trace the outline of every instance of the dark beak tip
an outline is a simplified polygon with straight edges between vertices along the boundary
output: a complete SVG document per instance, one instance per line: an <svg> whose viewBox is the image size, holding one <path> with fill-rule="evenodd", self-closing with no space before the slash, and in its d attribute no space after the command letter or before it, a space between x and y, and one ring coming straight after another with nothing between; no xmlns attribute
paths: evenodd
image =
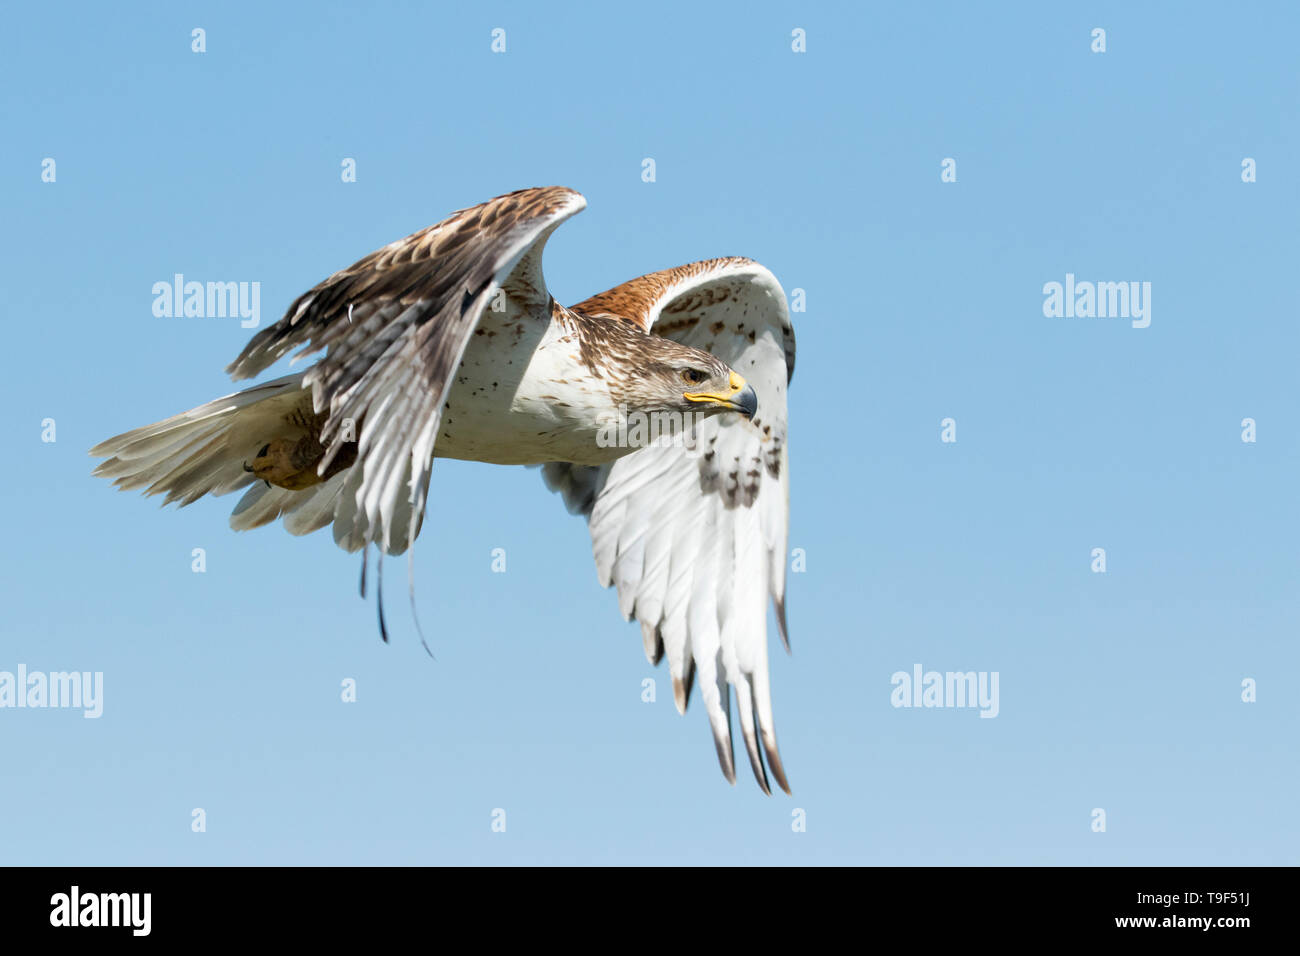
<svg viewBox="0 0 1300 956"><path fill-rule="evenodd" d="M747 385L745 389L737 396L737 402L740 406L740 411L748 419L752 420L756 414L758 409L758 398L752 386Z"/></svg>

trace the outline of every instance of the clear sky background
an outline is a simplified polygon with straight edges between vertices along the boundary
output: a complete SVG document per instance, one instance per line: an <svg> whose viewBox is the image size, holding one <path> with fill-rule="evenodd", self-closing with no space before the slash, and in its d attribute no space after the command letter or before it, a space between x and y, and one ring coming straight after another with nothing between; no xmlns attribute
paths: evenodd
<svg viewBox="0 0 1300 956"><path fill-rule="evenodd" d="M1300 90L1294 5L1100 4L653 4L615 8L519 4L52 4L14 7L0 41L0 207L5 346L1 669L103 671L105 712L0 709L0 864L479 863L1295 864L1300 854L1296 749L1300 550L1296 289ZM356 591L359 564L322 533L298 540L276 526L236 535L226 524L237 495L175 511L91 477L90 445L232 390L222 370L252 334L235 319L154 318L151 286L180 272L195 280L260 281L263 327L317 280L381 245L500 192L547 183L578 188L590 202L546 250L551 291L569 303L643 272L717 255L751 255L807 296L791 398L792 548L804 548L807 571L789 575L792 657L771 640L776 727L795 796L763 797L743 764L734 789L720 777L701 700L677 717L666 670L645 663L639 633L597 585L585 527L526 469L440 461L415 559L419 611L437 660L422 651L406 606L404 560L388 566L389 646ZM892 708L890 675L915 666L1000 673L1000 714ZM1042 286L1069 273L1082 279L1152 283L1151 322L1044 318ZM339 181L343 158L357 159L357 183ZM943 158L957 160L957 183L939 181ZM506 549L507 573L491 573L491 549ZM206 29L207 53L191 53L192 28ZM644 678L658 679L658 702L641 702ZM207 549L207 573L190 571L194 547ZM358 702L340 702L343 679L357 680ZM957 420L957 443L939 441L945 417ZM490 51L494 27L506 29L507 53ZM1091 52L1093 27L1106 29L1107 52ZM1090 571L1095 547L1106 548L1107 573ZM791 52L792 29L806 30L807 53ZM1242 183L1244 157L1256 159L1258 182ZM192 809L206 810L207 832L191 832ZM44 158L56 159L57 182L40 181ZM493 809L506 809L507 832L491 832ZM643 158L657 161L657 182L641 181Z"/></svg>

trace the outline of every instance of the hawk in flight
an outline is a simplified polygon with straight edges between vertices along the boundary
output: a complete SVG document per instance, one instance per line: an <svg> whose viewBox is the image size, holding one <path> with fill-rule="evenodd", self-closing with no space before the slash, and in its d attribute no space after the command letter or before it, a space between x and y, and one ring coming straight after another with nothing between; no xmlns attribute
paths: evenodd
<svg viewBox="0 0 1300 956"><path fill-rule="evenodd" d="M229 521L238 531L280 520L296 536L331 525L337 545L353 553L373 545L390 556L406 551L420 530L434 457L541 466L546 484L588 522L600 584L616 586L624 618L639 620L648 660L668 658L677 709L683 714L697 677L724 775L734 783L730 698L733 690L746 750L758 784L769 793L768 775L789 792L774 733L767 654L768 595L785 645L785 566L788 520L787 391L796 349L783 289L769 270L747 258L716 258L641 276L568 308L551 298L541 270L543 248L552 231L587 205L583 196L565 187L520 190L467 209L366 256L301 295L280 321L256 334L228 369L236 381L258 375L292 350L322 356L306 370L266 382L98 444L96 474L181 504L246 488ZM635 428L635 418L663 427Z"/></svg>

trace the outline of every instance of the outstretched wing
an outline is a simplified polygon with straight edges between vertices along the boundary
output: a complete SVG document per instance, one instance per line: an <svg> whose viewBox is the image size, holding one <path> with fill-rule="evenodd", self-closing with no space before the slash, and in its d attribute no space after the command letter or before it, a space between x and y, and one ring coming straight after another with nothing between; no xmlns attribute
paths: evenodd
<svg viewBox="0 0 1300 956"><path fill-rule="evenodd" d="M322 474L346 443L357 442L357 458L341 488L334 523L334 539L349 552L377 542L390 554L403 552L417 532L425 504L434 445L443 404L468 341L487 303L504 287L510 309L549 322L550 299L541 270L542 248L553 229L587 205L580 193L561 187L520 190L455 213L441 222L384 247L324 280L293 303L283 319L258 333L228 369L236 380L256 375L294 348L303 356L326 349L325 357L308 371L303 382L312 389L315 412L329 412L320 438L327 451L319 466Z"/></svg>
<svg viewBox="0 0 1300 956"><path fill-rule="evenodd" d="M607 315L638 323L643 329L713 353L746 378L759 395L758 411L752 422L733 412L711 417L698 427L692 449L667 443L633 452L608 466L596 467L557 463L543 467L548 486L562 493L571 511L587 515L600 584L617 586L623 616L640 621L647 658L654 664L667 653L678 711L684 713L697 670L723 773L734 783L729 687L734 688L743 736L754 774L765 792L770 792L763 760L780 786L789 792L774 733L767 654L766 609L769 594L773 602L782 638L785 642L785 559L788 526L787 411L786 392L794 363L794 340L783 290L771 272L751 259L729 258L705 261L643 276L573 306L575 313Z"/></svg>

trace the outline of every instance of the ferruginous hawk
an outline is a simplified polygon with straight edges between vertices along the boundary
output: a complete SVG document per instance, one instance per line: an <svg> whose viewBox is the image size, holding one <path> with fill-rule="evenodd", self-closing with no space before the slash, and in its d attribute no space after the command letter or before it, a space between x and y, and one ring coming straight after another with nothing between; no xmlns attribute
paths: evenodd
<svg viewBox="0 0 1300 956"><path fill-rule="evenodd" d="M783 642L788 505L786 390L794 362L794 340L783 290L769 270L747 258L720 258L647 274L566 309L550 297L540 268L544 244L557 226L587 205L576 191L554 186L517 191L468 209L371 253L300 296L280 321L256 334L228 370L237 381L259 374L290 351L325 354L311 367L102 442L90 454L104 458L94 473L182 504L248 487L229 520L238 531L281 519L293 535L332 525L335 542L350 552L375 545L388 555L404 552L420 530L434 457L542 466L546 484L588 521L600 583L616 586L624 618L639 620L649 661L668 656L677 708L683 714L697 675L723 772L734 783L729 688L736 694L741 729L754 775L768 793L768 772L789 792L774 733L767 658L766 605L770 594Z"/></svg>

